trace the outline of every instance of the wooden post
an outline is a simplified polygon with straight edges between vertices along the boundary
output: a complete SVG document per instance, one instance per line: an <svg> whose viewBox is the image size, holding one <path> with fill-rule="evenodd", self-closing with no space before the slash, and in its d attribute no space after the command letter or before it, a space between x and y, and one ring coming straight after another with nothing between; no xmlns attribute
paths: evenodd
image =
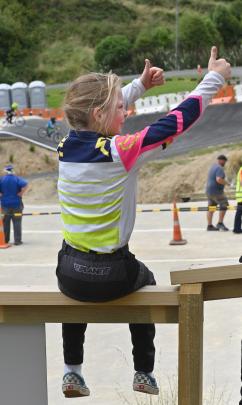
<svg viewBox="0 0 242 405"><path fill-rule="evenodd" d="M45 325L10 325L0 324L0 356L1 360L0 375L0 382L1 404L8 405L48 405L47 392L46 357L45 340Z"/></svg>
<svg viewBox="0 0 242 405"><path fill-rule="evenodd" d="M242 339L241 341L241 384L242 382ZM239 404L240 405L242 405L242 387L241 385L240 394L241 398Z"/></svg>
<svg viewBox="0 0 242 405"><path fill-rule="evenodd" d="M202 284L198 283L199 284L185 284L181 286L180 293L179 324L179 353L178 376L178 405L202 405L202 394L203 372L203 295Z"/></svg>

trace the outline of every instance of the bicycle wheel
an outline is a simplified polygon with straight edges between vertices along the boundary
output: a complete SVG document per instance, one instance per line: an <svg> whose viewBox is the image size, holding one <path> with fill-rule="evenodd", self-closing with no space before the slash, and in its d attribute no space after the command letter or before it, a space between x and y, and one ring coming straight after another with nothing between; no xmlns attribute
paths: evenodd
<svg viewBox="0 0 242 405"><path fill-rule="evenodd" d="M53 135L53 140L56 144L60 144L59 143L62 139L63 138L63 134L58 131L56 131Z"/></svg>
<svg viewBox="0 0 242 405"><path fill-rule="evenodd" d="M44 138L48 136L48 134L46 128L42 127L40 127L37 132L39 137L43 139Z"/></svg>
<svg viewBox="0 0 242 405"><path fill-rule="evenodd" d="M14 121L14 123L17 127L21 127L25 125L25 119L21 116L17 116Z"/></svg>
<svg viewBox="0 0 242 405"><path fill-rule="evenodd" d="M2 127L4 127L8 125L11 125L7 120L6 118L3 118L1 124Z"/></svg>

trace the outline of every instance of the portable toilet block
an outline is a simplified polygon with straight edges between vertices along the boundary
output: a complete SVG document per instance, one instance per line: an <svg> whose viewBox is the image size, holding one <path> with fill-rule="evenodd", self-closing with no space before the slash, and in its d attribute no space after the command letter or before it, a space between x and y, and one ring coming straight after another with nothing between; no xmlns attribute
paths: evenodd
<svg viewBox="0 0 242 405"><path fill-rule="evenodd" d="M4 84L0 84L0 110L6 110L10 109L11 103L11 86L7 84L3 83Z"/></svg>
<svg viewBox="0 0 242 405"><path fill-rule="evenodd" d="M46 87L44 82L40 81L32 81L29 85L30 108L46 108Z"/></svg>
<svg viewBox="0 0 242 405"><path fill-rule="evenodd" d="M23 82L16 82L11 86L11 90L12 102L16 102L18 104L18 108L21 109L28 108L29 105L28 100L27 84Z"/></svg>

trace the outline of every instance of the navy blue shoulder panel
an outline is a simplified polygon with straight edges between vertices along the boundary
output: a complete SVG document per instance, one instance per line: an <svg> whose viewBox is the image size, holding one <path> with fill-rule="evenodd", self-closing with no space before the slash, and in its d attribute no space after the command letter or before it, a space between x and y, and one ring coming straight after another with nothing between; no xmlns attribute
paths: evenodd
<svg viewBox="0 0 242 405"><path fill-rule="evenodd" d="M113 162L111 153L110 142L111 142L109 138L103 137L99 134L93 132L79 131L81 132L70 131L69 135L64 141L60 143L57 150L59 154L59 160L65 162L88 163Z"/></svg>

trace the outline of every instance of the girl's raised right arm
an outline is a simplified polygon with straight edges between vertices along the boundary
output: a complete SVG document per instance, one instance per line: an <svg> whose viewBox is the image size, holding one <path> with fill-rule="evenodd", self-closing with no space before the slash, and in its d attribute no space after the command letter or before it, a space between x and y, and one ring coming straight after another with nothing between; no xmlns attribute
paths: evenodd
<svg viewBox="0 0 242 405"><path fill-rule="evenodd" d="M161 150L165 148L167 144L171 143L176 136L180 135L196 122L208 104L211 99L223 85L225 81L230 75L230 64L224 59L217 59L217 51L216 47L212 47L211 54L208 65L208 73L203 80L187 98L176 108L167 115L141 131L131 135L119 136L115 136L112 141L113 157L119 161L120 158L126 170L129 171L135 166L140 166L145 162L153 159L157 159L160 155Z"/></svg>

